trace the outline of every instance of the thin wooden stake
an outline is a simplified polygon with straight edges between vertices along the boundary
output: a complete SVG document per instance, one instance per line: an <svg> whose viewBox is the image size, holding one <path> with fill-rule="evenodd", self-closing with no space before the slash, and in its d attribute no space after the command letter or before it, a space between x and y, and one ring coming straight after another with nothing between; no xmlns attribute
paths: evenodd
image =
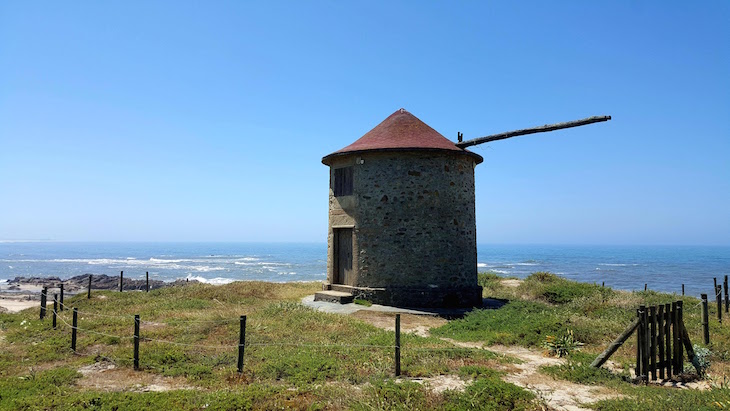
<svg viewBox="0 0 730 411"><path fill-rule="evenodd" d="M656 367L657 369L656 356L657 339L656 332L656 323L657 319L656 314L656 307L654 306L649 307L650 312L649 316L650 326L650 340L649 338L650 346L650 371L652 381L657 379Z"/></svg>
<svg viewBox="0 0 730 411"><path fill-rule="evenodd" d="M665 377L665 370L666 366L665 361L665 345L664 334L665 336L664 328L665 322L664 305L660 304L657 308L658 337L657 342L657 346L659 366L659 378L663 380Z"/></svg>
<svg viewBox="0 0 730 411"><path fill-rule="evenodd" d="M689 360L696 369L697 375L702 376L704 371L701 367L695 356L694 350L687 331L683 323L682 325L682 339L686 350L688 355Z"/></svg>
<svg viewBox="0 0 730 411"><path fill-rule="evenodd" d="M682 301L675 301L674 304L675 315L674 318L675 321L673 327L674 347L676 355L675 360L676 361L675 374L679 375L679 374L683 373L683 367L684 363L683 358L683 345L682 340L681 327L683 319L682 310Z"/></svg>
<svg viewBox="0 0 730 411"><path fill-rule="evenodd" d="M664 305L665 336L664 334L665 342L665 366L667 370L667 378L671 378L672 374L672 366L671 357L672 359L671 331L672 317L671 304L668 303Z"/></svg>
<svg viewBox="0 0 730 411"><path fill-rule="evenodd" d="M637 311L638 328L637 329L637 339L636 362L635 373L637 378L640 378L642 374L642 367L641 369L642 361L641 362L643 345L642 338L642 330L643 326L642 319L642 308L640 307Z"/></svg>
<svg viewBox="0 0 730 411"><path fill-rule="evenodd" d="M682 284L682 296L685 296L685 284Z"/></svg>
<svg viewBox="0 0 730 411"><path fill-rule="evenodd" d="M707 294L701 294L702 306L702 312L701 321L703 329L703 336L704 344L707 345L710 343L709 324L709 315L708 302L708 298Z"/></svg>
<svg viewBox="0 0 730 411"><path fill-rule="evenodd" d="M139 352L140 330L140 316L135 314L134 319L134 348L133 352L134 356L134 370L139 370Z"/></svg>
<svg viewBox="0 0 730 411"><path fill-rule="evenodd" d="M243 314L240 318L240 328L239 339L238 354L238 358L237 369L239 374L243 372L244 362L245 345L246 327L246 321L247 317Z"/></svg>
<svg viewBox="0 0 730 411"><path fill-rule="evenodd" d="M724 284L723 282L724 288L725 308L725 313L726 313L730 312L730 302L728 284L728 275L725 275L724 278Z"/></svg>
<svg viewBox="0 0 730 411"><path fill-rule="evenodd" d="M72 326L72 332L71 347L72 351L76 352L77 332L77 308L73 307Z"/></svg>
<svg viewBox="0 0 730 411"><path fill-rule="evenodd" d="M149 292L150 289L149 284L149 272L146 272L146 292Z"/></svg>
<svg viewBox="0 0 730 411"><path fill-rule="evenodd" d="M646 307L642 306L642 329L643 333L642 342L643 345L642 350L642 377L643 381L647 382L649 378L649 367L650 347L649 328L650 328L648 315L648 311Z"/></svg>
<svg viewBox="0 0 730 411"><path fill-rule="evenodd" d="M120 271L119 288L119 292L122 292L123 290L123 271Z"/></svg>
<svg viewBox="0 0 730 411"><path fill-rule="evenodd" d="M400 376L401 372L401 361L400 354L401 349L400 336L400 314L396 314L395 321L395 376Z"/></svg>
<svg viewBox="0 0 730 411"><path fill-rule="evenodd" d="M57 294L54 294L53 303L53 308L52 325L54 329L56 329L57 323L58 300L58 298Z"/></svg>
<svg viewBox="0 0 730 411"><path fill-rule="evenodd" d="M678 364L679 362L678 374L684 373L684 350L681 348L684 347L684 335L682 334L682 330L684 327L684 310L682 306L685 303L680 299L677 303L677 341L676 343L678 347L676 352L679 352L679 357Z"/></svg>
<svg viewBox="0 0 730 411"><path fill-rule="evenodd" d="M649 284L645 283L644 291L647 291L648 287L648 285Z"/></svg>
<svg viewBox="0 0 730 411"><path fill-rule="evenodd" d="M601 367L608 359L631 335L639 326L640 322L639 317L633 321L631 325L625 329L623 333L613 342L592 362L590 366L594 368Z"/></svg>
<svg viewBox="0 0 730 411"><path fill-rule="evenodd" d="M45 317L46 313L46 307L47 291L47 287L43 287L41 294L40 316L41 321Z"/></svg>
<svg viewBox="0 0 730 411"><path fill-rule="evenodd" d="M92 274L89 274L88 283L87 299L90 299L91 297L91 290L92 278Z"/></svg>
<svg viewBox="0 0 730 411"><path fill-rule="evenodd" d="M62 282L59 286L60 290L60 298L59 303L60 301L60 308L59 306L60 311L63 311L64 307L64 285Z"/></svg>

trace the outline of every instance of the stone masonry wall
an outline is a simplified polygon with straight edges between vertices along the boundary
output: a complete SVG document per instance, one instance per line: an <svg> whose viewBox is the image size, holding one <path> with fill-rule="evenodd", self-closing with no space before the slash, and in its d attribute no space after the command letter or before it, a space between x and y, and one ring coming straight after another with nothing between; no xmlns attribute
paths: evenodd
<svg viewBox="0 0 730 411"><path fill-rule="evenodd" d="M357 166L354 178L357 200L355 235L359 244L357 263L359 269L358 286L371 287L475 287L477 283L474 171L474 159L465 155L436 152L414 153L393 152L389 153L368 153L361 156L364 163Z"/></svg>

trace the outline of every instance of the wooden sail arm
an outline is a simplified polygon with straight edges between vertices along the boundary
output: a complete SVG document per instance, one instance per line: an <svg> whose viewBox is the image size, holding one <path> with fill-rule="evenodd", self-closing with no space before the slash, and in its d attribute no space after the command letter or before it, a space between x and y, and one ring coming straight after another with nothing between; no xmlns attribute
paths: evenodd
<svg viewBox="0 0 730 411"><path fill-rule="evenodd" d="M553 131L555 130L580 126L611 120L611 116L595 116L584 119L547 125L496 134L456 143L457 147L464 148L480 144L509 138L522 135Z"/></svg>

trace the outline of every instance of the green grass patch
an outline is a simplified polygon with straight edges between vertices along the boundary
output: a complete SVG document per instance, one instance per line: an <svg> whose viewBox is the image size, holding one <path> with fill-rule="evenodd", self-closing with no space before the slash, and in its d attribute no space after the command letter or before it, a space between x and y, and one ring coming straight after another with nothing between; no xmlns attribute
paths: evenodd
<svg viewBox="0 0 730 411"><path fill-rule="evenodd" d="M436 335L464 341L483 341L489 344L497 344L535 346L540 346L547 335L553 335L565 329L565 321L559 314L557 309L544 303L531 301L513 301L496 310L475 310L469 313L462 319L451 321L447 324L431 331Z"/></svg>
<svg viewBox="0 0 730 411"><path fill-rule="evenodd" d="M354 303L360 305L369 307L373 305L372 302L369 301L364 299L357 299L357 298L353 300Z"/></svg>

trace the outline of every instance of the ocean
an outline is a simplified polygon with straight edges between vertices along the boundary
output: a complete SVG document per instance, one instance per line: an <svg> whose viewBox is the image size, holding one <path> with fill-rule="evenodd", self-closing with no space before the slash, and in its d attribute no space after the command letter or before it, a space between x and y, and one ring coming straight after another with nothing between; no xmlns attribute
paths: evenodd
<svg viewBox="0 0 730 411"><path fill-rule="evenodd" d="M223 284L238 280L261 280L275 282L304 281L323 281L326 277L326 243L153 243L131 242L109 243L55 242L0 242L0 285L17 276L56 276L63 279L89 273L117 276L123 270L126 278L143 278L148 270L151 279L170 281L181 278L187 278L215 284ZM712 294L713 278L717 277L720 283L730 272L730 246L579 246L557 245L495 245L483 244L478 246L478 271L492 271L504 276L523 278L536 271L548 271L573 280L607 285L616 289L631 290L643 289L645 282L652 290L681 293L683 283L687 295Z"/></svg>

